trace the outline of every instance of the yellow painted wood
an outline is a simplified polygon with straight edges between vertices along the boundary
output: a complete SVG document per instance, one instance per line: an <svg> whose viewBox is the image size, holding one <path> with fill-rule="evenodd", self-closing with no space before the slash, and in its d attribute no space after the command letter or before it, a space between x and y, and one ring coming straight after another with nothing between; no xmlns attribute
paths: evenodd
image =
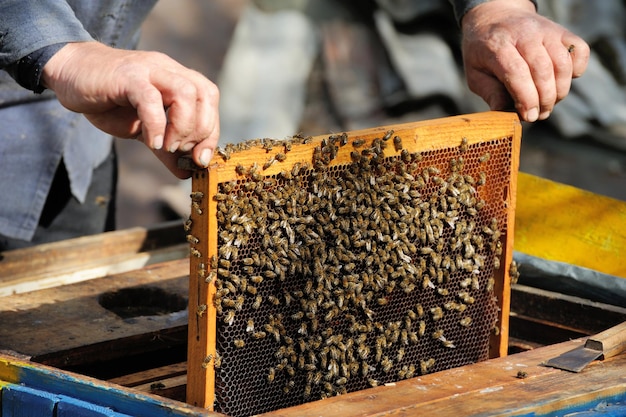
<svg viewBox="0 0 626 417"><path fill-rule="evenodd" d="M19 375L20 367L26 367L30 365L26 362L15 360L0 356L0 383L6 382L7 383L20 383Z"/></svg>
<svg viewBox="0 0 626 417"><path fill-rule="evenodd" d="M545 259L581 266L626 279L626 202L599 195L570 186L520 172L518 178L518 195L515 221L514 250Z"/></svg>

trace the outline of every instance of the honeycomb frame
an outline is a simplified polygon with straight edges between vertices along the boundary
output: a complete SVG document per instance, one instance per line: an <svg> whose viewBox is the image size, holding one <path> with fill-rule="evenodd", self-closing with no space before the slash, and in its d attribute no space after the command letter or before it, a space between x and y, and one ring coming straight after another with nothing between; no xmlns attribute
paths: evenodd
<svg viewBox="0 0 626 417"><path fill-rule="evenodd" d="M507 349L510 282L507 269L512 259L512 240L521 126L515 113L486 112L314 137L296 137L282 141L262 139L218 151L208 169L193 171L191 215L185 226L190 248L189 336L187 402L233 416L256 414L504 355ZM416 218L414 228L407 219Z"/></svg>

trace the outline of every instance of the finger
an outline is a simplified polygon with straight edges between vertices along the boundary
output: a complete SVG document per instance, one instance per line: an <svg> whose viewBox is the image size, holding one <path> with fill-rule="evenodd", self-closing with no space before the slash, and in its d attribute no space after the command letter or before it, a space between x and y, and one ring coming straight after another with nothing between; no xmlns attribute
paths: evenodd
<svg viewBox="0 0 626 417"><path fill-rule="evenodd" d="M219 138L219 122L215 121L215 127L210 136L201 142L196 145L193 149L192 154L194 162L199 166L207 168L213 156L213 154Z"/></svg>
<svg viewBox="0 0 626 417"><path fill-rule="evenodd" d="M539 109L538 120L543 120L547 118L552 111L557 100L557 90L554 65L552 58L545 47L542 44L532 43L530 44L521 44L517 47L522 57L526 62L532 78L531 83L534 83L534 88L538 96ZM517 88L532 89L531 85L525 86L521 85ZM528 82L527 80L522 82Z"/></svg>
<svg viewBox="0 0 626 417"><path fill-rule="evenodd" d="M164 134L166 123L166 117L161 94L155 87L148 83L147 83L131 89L127 94L129 102L136 110L138 119L141 123L141 133L145 144L149 147L157 150L162 148L164 140Z"/></svg>
<svg viewBox="0 0 626 417"><path fill-rule="evenodd" d="M196 145L206 140L212 140L208 147L215 148L217 140L216 139L219 135L219 120L218 116L219 96L219 92L216 86L205 78L203 77L198 80L199 84L197 88L200 95L196 103L196 124L194 133L188 142L181 146L181 150L186 152L191 150Z"/></svg>
<svg viewBox="0 0 626 417"><path fill-rule="evenodd" d="M170 152L176 152L184 143L193 138L196 124L196 104L198 97L198 93L195 84L188 79L171 73L165 73L169 75L167 80L163 80L164 74L161 74L153 80L156 87L160 90L163 97L163 103L167 108L167 125L165 130L164 147Z"/></svg>
<svg viewBox="0 0 626 417"><path fill-rule="evenodd" d="M505 50L500 50L498 54L489 60L486 71L492 74L504 87L513 101L516 110L522 119L526 121L533 122L537 120L539 115L539 96L536 88L528 65L518 52L513 46ZM493 83L488 84L483 80L489 88L493 88L500 100L503 95L501 91L502 86L497 88ZM484 92L481 96L491 104L488 98L489 92Z"/></svg>
<svg viewBox="0 0 626 417"><path fill-rule="evenodd" d="M567 31L562 38L562 44L566 46L572 63L572 78L579 78L585 71L588 64L590 53L589 45L579 37Z"/></svg>
<svg viewBox="0 0 626 417"><path fill-rule="evenodd" d="M573 69L573 65L567 48L559 41L547 42L545 46L552 60L553 64L556 92L556 102L558 102L565 98L569 92L571 85Z"/></svg>

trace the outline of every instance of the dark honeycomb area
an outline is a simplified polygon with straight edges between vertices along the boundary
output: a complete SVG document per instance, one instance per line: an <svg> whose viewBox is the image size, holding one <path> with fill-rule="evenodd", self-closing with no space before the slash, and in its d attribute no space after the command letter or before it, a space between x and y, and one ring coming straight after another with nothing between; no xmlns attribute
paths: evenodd
<svg viewBox="0 0 626 417"><path fill-rule="evenodd" d="M504 138L469 145L460 137L458 146L418 153L403 150L398 156L385 156L385 149L402 150L402 139L389 133L365 146L360 141L332 135L316 148L311 163L295 163L276 175L264 176L262 167L238 167L241 179L217 185L218 256L211 261L216 268L217 349L215 410L232 416L253 415L488 359L490 334L497 328L498 306L493 289L496 270L500 267L505 232L512 138ZM351 163L332 165L339 147L351 147Z"/></svg>

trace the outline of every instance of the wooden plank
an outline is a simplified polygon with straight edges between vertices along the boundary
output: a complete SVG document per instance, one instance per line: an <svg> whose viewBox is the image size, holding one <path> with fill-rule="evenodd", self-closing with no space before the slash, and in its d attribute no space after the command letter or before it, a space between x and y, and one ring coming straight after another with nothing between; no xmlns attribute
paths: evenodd
<svg viewBox="0 0 626 417"><path fill-rule="evenodd" d="M63 241L39 245L34 247L0 253L0 297L15 294L59 286L133 270L157 263L184 258L188 253L188 247L184 242L184 232L180 221L161 224L151 228L135 228L82 237Z"/></svg>
<svg viewBox="0 0 626 417"><path fill-rule="evenodd" d="M128 387L134 387L150 383L168 377L180 376L186 374L187 364L186 362L182 362L160 367L150 369L143 371L125 375L115 378L109 379L108 382Z"/></svg>
<svg viewBox="0 0 626 417"><path fill-rule="evenodd" d="M520 173L518 180L518 191L523 198L519 199L516 216L515 249L521 252L541 258L581 266L612 275L626 278L626 265L623 261L623 250L626 246L626 230L617 226L626 223L626 203L624 202L527 174Z"/></svg>
<svg viewBox="0 0 626 417"><path fill-rule="evenodd" d="M578 339L513 355L398 382L392 386L382 386L267 413L262 415L275 417L335 415L350 416L429 415L442 417L500 415L498 416L520 415L544 412L580 401L584 403L604 397L626 392L626 382L623 371L626 367L626 355L623 354L607 360L590 364L583 372L578 374L541 366L545 360L581 345L585 340ZM524 378L518 378L518 372L523 372Z"/></svg>
<svg viewBox="0 0 626 417"><path fill-rule="evenodd" d="M61 366L64 359L70 363L113 355L125 355L124 350L134 346L150 350L174 341L169 339L185 330L178 330L171 334L167 333L177 328L185 329L187 324L186 311L156 316L145 316L123 319L102 306L99 301L102 294L130 288L159 288L165 293L180 296L183 300L187 298L189 262L187 258L154 265L141 269L103 278L3 298L0 304L0 349L7 349ZM104 348L102 343L120 340L118 350L114 342ZM183 340L175 342L185 344Z"/></svg>
<svg viewBox="0 0 626 417"><path fill-rule="evenodd" d="M512 287L511 300L511 312L519 316L532 317L533 319L565 325L586 335L597 333L621 322L626 321L626 308L601 303L563 294L522 285L516 285Z"/></svg>
<svg viewBox="0 0 626 417"><path fill-rule="evenodd" d="M42 417L55 417L55 410L58 400L56 396L45 391L38 390L14 384L4 384L0 392L0 416L21 417L41 416Z"/></svg>
<svg viewBox="0 0 626 417"><path fill-rule="evenodd" d="M102 381L49 367L21 361L5 355L0 355L0 380L14 384L19 384L33 390L53 393L56 396L67 396L96 406L110 408L119 413L135 416L170 417L181 417L185 416L204 417L221 416L219 414L195 407L176 401L139 392ZM7 387L6 385L3 389L3 394Z"/></svg>
<svg viewBox="0 0 626 417"><path fill-rule="evenodd" d="M56 411L55 417L132 417L127 414L119 413L110 408L99 406L67 396L60 396Z"/></svg>
<svg viewBox="0 0 626 417"><path fill-rule="evenodd" d="M146 384L139 385L133 388L139 391L153 394L180 401L185 401L186 397L187 374L166 378Z"/></svg>

